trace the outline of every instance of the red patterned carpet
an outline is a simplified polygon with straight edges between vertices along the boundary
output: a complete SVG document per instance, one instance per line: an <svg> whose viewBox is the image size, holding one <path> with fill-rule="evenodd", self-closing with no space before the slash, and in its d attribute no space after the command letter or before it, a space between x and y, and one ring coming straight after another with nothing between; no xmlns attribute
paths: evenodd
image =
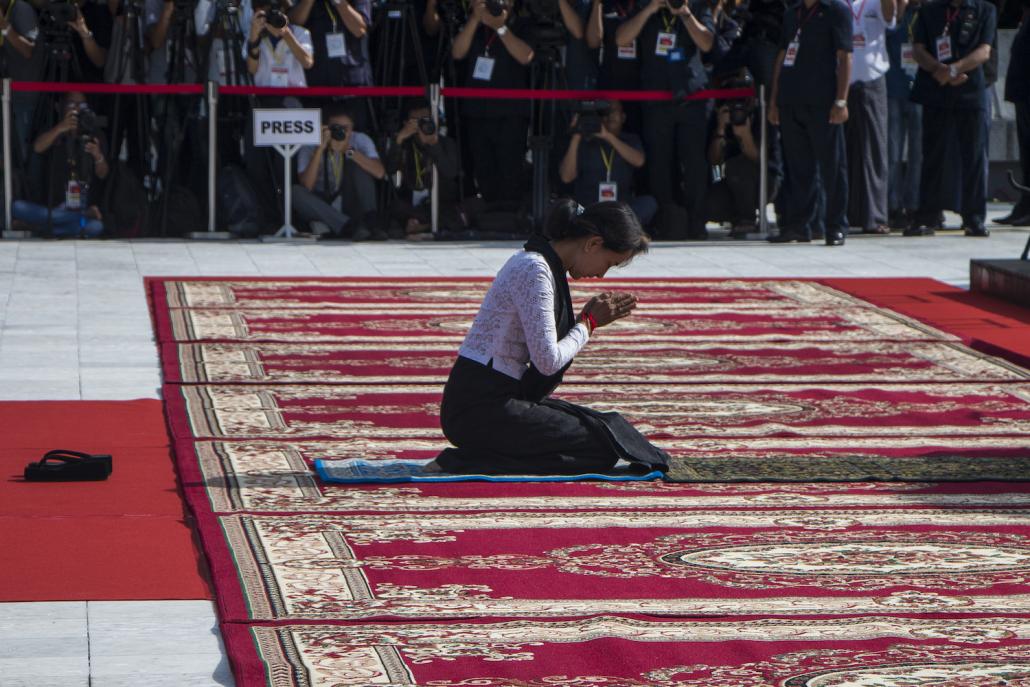
<svg viewBox="0 0 1030 687"><path fill-rule="evenodd" d="M1030 407L1030 371L1020 366L1026 312L964 297L926 280L606 280L605 285L636 291L641 299L640 315L601 331L574 365L559 395L600 409L617 408L674 457L673 482L369 485L324 485L310 467L316 458L427 458L446 445L435 420L442 383L488 281L458 279L197 280L150 282L164 371L166 408L181 478L212 572L226 643L240 686L368 685L633 687L649 685L736 687L755 686L955 687L1030 684L1030 481ZM582 303L590 291L574 286L573 299ZM902 481L858 481L865 475Z"/></svg>

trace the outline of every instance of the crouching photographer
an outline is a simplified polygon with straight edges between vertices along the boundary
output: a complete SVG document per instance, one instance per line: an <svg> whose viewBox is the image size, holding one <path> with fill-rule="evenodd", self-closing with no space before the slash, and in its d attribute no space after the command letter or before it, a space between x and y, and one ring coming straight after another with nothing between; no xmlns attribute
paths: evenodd
<svg viewBox="0 0 1030 687"><path fill-rule="evenodd" d="M396 179L395 185L396 195L393 201L391 214L394 221L398 222L407 236L427 235L431 228L431 198L434 165L437 171L440 209L439 221L442 227L452 229L461 228L458 213L459 192L457 184L460 158L457 142L440 134L433 120L430 109L424 102L410 105L404 124L392 141L386 159L387 174Z"/></svg>
<svg viewBox="0 0 1030 687"><path fill-rule="evenodd" d="M580 104L572 122L573 134L559 170L561 182L573 185L573 196L577 202L585 207L601 201L622 201L632 208L643 226L649 226L657 211L657 202L652 196L635 196L634 191L634 173L645 165L646 159L641 140L636 134L622 132L626 117L621 101L589 101Z"/></svg>
<svg viewBox="0 0 1030 687"><path fill-rule="evenodd" d="M385 178L385 169L372 140L367 134L355 131L353 118L343 106L335 105L323 112L322 142L317 146L306 146L297 152L297 168L299 172L299 183L293 186L293 211L317 235L349 236L352 240L385 239L386 235L377 225L375 218L376 200L376 181Z"/></svg>
<svg viewBox="0 0 1030 687"><path fill-rule="evenodd" d="M83 92L67 92L59 104L61 119L55 126L39 135L33 143L34 167L43 171L42 183L33 184L41 196L28 200L15 200L12 206L12 218L39 229L49 227L54 237L95 237L103 233L104 227L98 205L102 189L102 180L106 179L110 170L105 154L106 143L101 128L106 123L89 108Z"/></svg>
<svg viewBox="0 0 1030 687"><path fill-rule="evenodd" d="M759 209L761 122L754 98L719 101L710 130L708 149L708 159L713 168L714 183L709 192L708 201L709 221L731 222L731 237L742 239L755 230L757 213ZM776 130L769 126L766 132L770 139L767 149L767 185L769 202L773 200L781 184L782 166L778 155L779 145L772 145ZM751 86L750 80L728 82L727 88L746 88Z"/></svg>

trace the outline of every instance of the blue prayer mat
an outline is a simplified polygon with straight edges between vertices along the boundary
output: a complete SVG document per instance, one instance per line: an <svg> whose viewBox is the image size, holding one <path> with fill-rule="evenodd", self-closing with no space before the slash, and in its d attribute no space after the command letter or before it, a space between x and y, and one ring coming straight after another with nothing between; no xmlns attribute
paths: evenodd
<svg viewBox="0 0 1030 687"><path fill-rule="evenodd" d="M654 471L643 474L629 472L630 464L620 461L609 473L592 473L561 475L508 475L452 474L437 472L423 472L424 466L432 461L422 460L403 460L395 459L369 460L357 458L338 460L315 460L315 467L321 479L326 482L356 484L377 483L430 482L459 482L470 481L493 482L560 482L593 480L602 481L651 481L663 477L662 471Z"/></svg>

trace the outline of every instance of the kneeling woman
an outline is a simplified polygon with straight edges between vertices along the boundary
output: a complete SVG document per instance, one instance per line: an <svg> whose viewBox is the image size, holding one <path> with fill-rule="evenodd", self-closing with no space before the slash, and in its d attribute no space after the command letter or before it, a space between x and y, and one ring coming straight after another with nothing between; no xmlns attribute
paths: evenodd
<svg viewBox="0 0 1030 687"><path fill-rule="evenodd" d="M613 201L592 205L585 211L572 201L560 201L547 220L545 236L534 236L499 271L458 353L458 357L445 386L441 410L441 426L446 437L456 448L445 449L430 468L453 473L575 474L610 470L620 458L635 464L641 471L666 470L668 455L652 445L616 412L599 412L550 397L575 357L587 342L593 330L630 314L636 305L636 296L624 293L603 293L592 298L575 317L566 272L574 278L599 277L648 249L648 239L630 207Z"/></svg>

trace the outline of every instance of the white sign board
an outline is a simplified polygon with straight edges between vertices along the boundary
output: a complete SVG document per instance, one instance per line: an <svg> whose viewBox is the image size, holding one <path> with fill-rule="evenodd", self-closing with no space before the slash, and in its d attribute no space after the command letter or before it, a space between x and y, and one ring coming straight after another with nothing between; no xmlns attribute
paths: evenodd
<svg viewBox="0 0 1030 687"><path fill-rule="evenodd" d="M254 134L254 146L317 145L321 142L321 111L317 109L269 109L255 108L253 112Z"/></svg>

